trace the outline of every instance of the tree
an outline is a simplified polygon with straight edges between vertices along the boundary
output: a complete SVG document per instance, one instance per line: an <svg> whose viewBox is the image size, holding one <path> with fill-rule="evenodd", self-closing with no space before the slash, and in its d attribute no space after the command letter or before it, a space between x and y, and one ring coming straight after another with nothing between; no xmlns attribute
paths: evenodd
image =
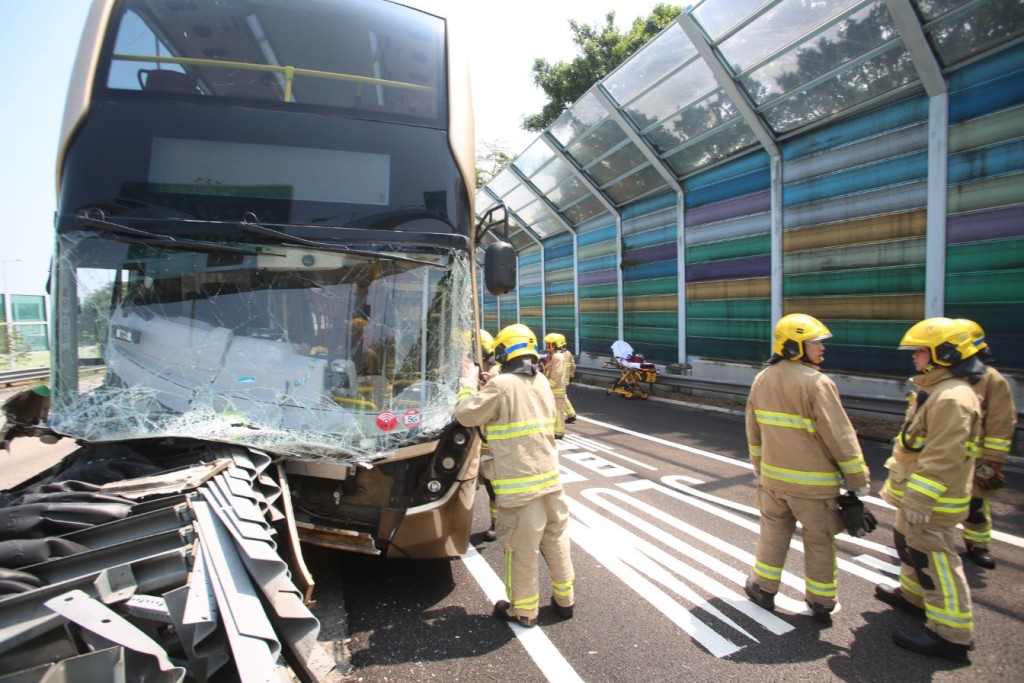
<svg viewBox="0 0 1024 683"><path fill-rule="evenodd" d="M539 113L524 116L521 127L527 131L542 132L556 120L566 108L578 100L595 84L642 47L676 19L682 11L681 7L659 3L646 18L636 18L628 32L623 33L614 25L615 12L608 12L604 26L588 26L570 19L569 25L581 54L568 63L564 62L550 63L542 58L537 58L533 65L534 82L545 94L549 101Z"/></svg>
<svg viewBox="0 0 1024 683"><path fill-rule="evenodd" d="M485 151L476 155L475 179L476 189L482 188L503 170L512 160L510 154L496 143L492 142L483 142L482 146Z"/></svg>

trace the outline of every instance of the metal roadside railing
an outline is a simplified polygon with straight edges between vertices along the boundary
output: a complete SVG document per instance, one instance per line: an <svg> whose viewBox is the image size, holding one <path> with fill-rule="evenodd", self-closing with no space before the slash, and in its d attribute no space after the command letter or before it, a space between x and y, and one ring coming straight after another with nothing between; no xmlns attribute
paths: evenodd
<svg viewBox="0 0 1024 683"><path fill-rule="evenodd" d="M669 374L659 371L657 381L651 385L651 395L666 399L683 401L700 396L708 396L735 401L737 410L742 412L744 403L750 389L750 383L721 381ZM842 390L841 399L847 411L853 411L865 417L898 423L906 413L906 399L873 395L857 394ZM611 386L620 375L617 369L588 366L577 364L575 381L594 386ZM1018 405L1017 443L1024 443L1024 406Z"/></svg>
<svg viewBox="0 0 1024 683"><path fill-rule="evenodd" d="M731 382L720 380L705 379L659 372L657 382L652 384L652 394L665 398L678 398L684 401L688 395L697 396L708 395L729 400L736 400L738 409L742 410L742 401L746 399L750 389L750 383ZM848 409L875 414L884 419L899 418L905 413L906 399L861 395L852 395L844 393L842 397L844 404ZM610 385L619 377L619 370L577 365L576 372L577 379L586 383L599 386L606 382Z"/></svg>
<svg viewBox="0 0 1024 683"><path fill-rule="evenodd" d="M31 368L0 371L0 387L9 386L20 382L43 379L48 379L50 375L50 371L49 367L42 367L40 368Z"/></svg>

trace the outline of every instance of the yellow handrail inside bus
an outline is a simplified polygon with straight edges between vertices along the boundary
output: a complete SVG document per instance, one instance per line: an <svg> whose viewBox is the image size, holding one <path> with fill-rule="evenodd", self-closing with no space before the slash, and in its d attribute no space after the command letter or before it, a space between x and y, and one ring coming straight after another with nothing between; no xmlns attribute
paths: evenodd
<svg viewBox="0 0 1024 683"><path fill-rule="evenodd" d="M362 84L376 85L416 91L435 92L435 87L343 73L282 66L197 58L170 57L149 55L113 54L113 60L200 66L223 68L234 68L283 74L285 78L285 86L284 101L291 101L292 83L296 75L356 82Z"/></svg>
<svg viewBox="0 0 1024 683"><path fill-rule="evenodd" d="M375 412L377 409L376 405L370 401L363 399L343 397L341 396L332 396L333 401L339 404L351 405L360 408L365 408Z"/></svg>

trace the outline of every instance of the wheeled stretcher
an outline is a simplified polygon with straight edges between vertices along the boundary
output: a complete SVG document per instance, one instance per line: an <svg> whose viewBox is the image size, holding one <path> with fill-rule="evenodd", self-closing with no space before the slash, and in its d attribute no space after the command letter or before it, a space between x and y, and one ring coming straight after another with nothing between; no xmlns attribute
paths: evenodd
<svg viewBox="0 0 1024 683"><path fill-rule="evenodd" d="M619 370L622 376L607 390L607 394L617 393L625 398L631 398L637 396L643 399L648 398L650 391L650 385L657 381L657 370L654 363L646 361L642 355L635 353L633 347L622 339L612 343L612 358L604 363L605 368L613 367ZM644 390L641 386L641 382L648 382L648 390Z"/></svg>

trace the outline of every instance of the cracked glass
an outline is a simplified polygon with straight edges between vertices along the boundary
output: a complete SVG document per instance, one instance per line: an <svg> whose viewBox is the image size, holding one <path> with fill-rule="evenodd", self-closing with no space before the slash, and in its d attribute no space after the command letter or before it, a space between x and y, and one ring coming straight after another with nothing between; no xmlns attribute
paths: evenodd
<svg viewBox="0 0 1024 683"><path fill-rule="evenodd" d="M393 454L398 448L434 438L451 421L463 356L470 352L473 321L470 263L466 251L429 245L383 243L357 249L292 246L244 237L211 243L178 237L171 241L83 231L63 234L57 277L59 297L77 301L77 314L60 321L65 345L82 370L76 381L59 382L49 426L62 434L95 442L148 438L183 437L237 443L283 455L365 463Z"/></svg>

